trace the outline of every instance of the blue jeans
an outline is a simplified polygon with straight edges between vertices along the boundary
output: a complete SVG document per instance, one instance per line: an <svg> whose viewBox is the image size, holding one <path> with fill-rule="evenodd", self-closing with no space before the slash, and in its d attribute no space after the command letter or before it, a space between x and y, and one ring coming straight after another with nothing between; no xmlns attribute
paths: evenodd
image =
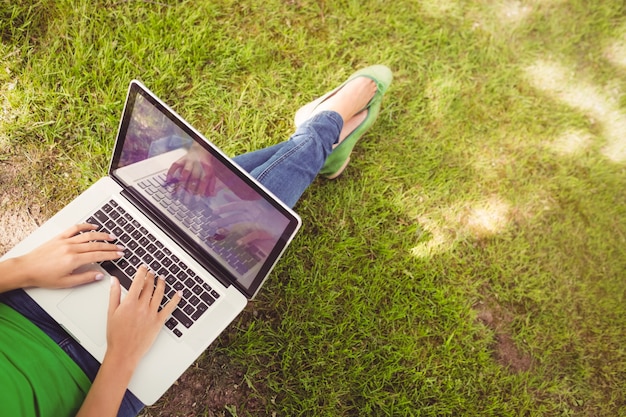
<svg viewBox="0 0 626 417"><path fill-rule="evenodd" d="M328 111L321 113L308 120L299 127L289 140L270 147L244 154L232 159L248 172L282 201L290 207L294 206L302 194L315 178L323 166L327 157L332 151L332 147L337 141L343 125L343 121L338 113Z"/></svg>
<svg viewBox="0 0 626 417"><path fill-rule="evenodd" d="M234 160L286 204L292 208L302 194L315 178L338 139L344 123L337 112L322 112L302 124L289 140L267 148L235 157ZM0 294L0 301L15 309L45 332L76 362L90 379L94 380L100 364L30 297L22 289ZM118 417L136 417L144 406L131 392L127 390L118 413Z"/></svg>

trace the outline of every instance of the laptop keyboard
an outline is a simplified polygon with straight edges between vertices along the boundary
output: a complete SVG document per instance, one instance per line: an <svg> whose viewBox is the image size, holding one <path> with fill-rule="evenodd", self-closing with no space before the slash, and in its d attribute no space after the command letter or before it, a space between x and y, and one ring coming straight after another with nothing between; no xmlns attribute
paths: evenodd
<svg viewBox="0 0 626 417"><path fill-rule="evenodd" d="M221 296L162 243L118 204L115 200L111 200L87 219L85 222L99 226L98 231L115 234L119 243L126 248L124 257L116 260L102 262L101 266L110 274L118 278L122 286L128 290L138 268L142 265L146 265L157 275L161 275L165 277L166 288L162 306L173 297L177 291L182 291L183 296L177 307L165 325L176 337L181 337L186 329L192 326L215 302Z"/></svg>
<svg viewBox="0 0 626 417"><path fill-rule="evenodd" d="M176 184L167 182L165 173L162 173L146 179L136 184L141 188L157 202L160 206L188 228L197 236L202 238L211 232L208 225L211 221L219 219L219 216L214 215L210 209L205 205L198 202L191 198L189 202L183 203L180 199L176 198Z"/></svg>
<svg viewBox="0 0 626 417"><path fill-rule="evenodd" d="M221 218L211 211L201 199L183 202L176 197L175 184L167 182L165 172L137 183L139 187L145 191L155 202L179 221L201 241L227 262L239 274L244 275L266 257L255 245L240 246L236 242L245 235L237 232L231 232L226 235L222 235L213 227L209 226L209 222Z"/></svg>

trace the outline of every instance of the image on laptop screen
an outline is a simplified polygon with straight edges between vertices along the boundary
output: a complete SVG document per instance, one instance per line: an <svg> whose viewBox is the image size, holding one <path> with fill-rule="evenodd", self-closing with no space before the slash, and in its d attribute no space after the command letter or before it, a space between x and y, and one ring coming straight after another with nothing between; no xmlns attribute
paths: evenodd
<svg viewBox="0 0 626 417"><path fill-rule="evenodd" d="M164 218L185 236L214 258L234 276L238 285L252 294L258 277L263 277L272 266L285 244L284 239L290 232L290 220L284 213L284 208L267 198L267 194L254 185L246 175L231 167L225 158L193 130L150 98L137 92L128 101L111 168L111 175L146 201Z"/></svg>

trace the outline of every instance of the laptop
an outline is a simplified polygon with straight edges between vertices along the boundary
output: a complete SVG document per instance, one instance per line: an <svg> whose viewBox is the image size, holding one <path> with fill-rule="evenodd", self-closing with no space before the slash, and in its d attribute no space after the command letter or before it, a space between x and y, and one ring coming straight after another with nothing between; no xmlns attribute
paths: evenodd
<svg viewBox="0 0 626 417"><path fill-rule="evenodd" d="M158 335L157 340L139 365L129 385L129 390L147 405L153 404L241 312L259 290L302 224L299 216L243 170L138 81L133 80L130 84L108 173L6 254L3 259L24 254L77 223L88 222L118 237L116 243L126 247L124 258L80 267L100 270L118 278L124 288L128 289L137 268L142 264L166 278L165 302L177 291L183 291L183 299ZM37 302L97 359L102 362L106 349L106 321L110 282L106 279L74 288L57 290L33 288L25 290Z"/></svg>

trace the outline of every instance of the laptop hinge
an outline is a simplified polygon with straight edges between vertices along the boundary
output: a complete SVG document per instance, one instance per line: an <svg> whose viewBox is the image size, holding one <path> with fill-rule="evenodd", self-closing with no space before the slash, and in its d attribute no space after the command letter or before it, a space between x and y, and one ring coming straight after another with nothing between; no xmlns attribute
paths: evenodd
<svg viewBox="0 0 626 417"><path fill-rule="evenodd" d="M165 221L148 205L144 204L135 196L127 190L122 190L121 195L141 212L145 215L159 228L169 237L185 250L192 258L210 272L212 276L216 278L220 283L226 287L230 287L232 282L226 278L227 272L221 269L217 266L210 263L205 259L203 254L188 241L183 234L176 230L174 226L169 225L167 221Z"/></svg>

